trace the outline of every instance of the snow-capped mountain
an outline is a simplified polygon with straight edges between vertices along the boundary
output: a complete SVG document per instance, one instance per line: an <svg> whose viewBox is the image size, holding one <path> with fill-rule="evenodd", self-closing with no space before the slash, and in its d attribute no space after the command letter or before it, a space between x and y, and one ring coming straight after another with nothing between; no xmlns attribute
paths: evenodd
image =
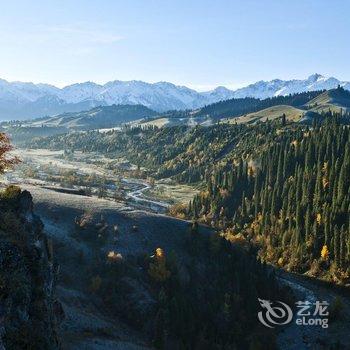
<svg viewBox="0 0 350 350"><path fill-rule="evenodd" d="M140 81L112 81L103 85L99 85L91 82L70 85L62 89L58 94L60 98L68 103L77 103L82 101L91 100L100 101L108 105L117 104L141 104L156 110L161 111L172 109L181 109L194 108L200 106L205 102L205 98L195 90L165 82L161 82L152 84Z"/></svg>
<svg viewBox="0 0 350 350"><path fill-rule="evenodd" d="M63 100L68 103L76 103L87 100L97 100L97 96L103 91L103 86L96 84L92 82L85 82L83 83L79 83L67 86L60 90L57 95Z"/></svg>
<svg viewBox="0 0 350 350"><path fill-rule="evenodd" d="M314 74L303 80L283 80L277 79L270 81L260 81L237 90L234 93L234 98L253 97L262 99L275 96L286 95L308 91L327 90L335 88L340 85L348 89L350 88L350 83L340 81L333 77L326 77L319 74Z"/></svg>
<svg viewBox="0 0 350 350"><path fill-rule="evenodd" d="M0 101L12 101L23 102L33 102L42 97L46 95L56 95L59 93L60 89L51 85L45 84L38 84L18 82L7 82L6 80L0 79Z"/></svg>
<svg viewBox="0 0 350 350"><path fill-rule="evenodd" d="M269 81L261 81L233 91L221 86L211 91L199 92L184 86L178 86L168 82L148 83L140 81L112 81L102 85L91 82L79 83L67 86L61 89L51 85L16 82L10 82L0 79L0 119L4 120L13 119L26 119L65 112L78 111L100 105L125 104L140 104L159 112L175 109L180 110L198 108L222 100L247 97L264 98L307 91L337 88L338 84L350 90L350 82L344 82L332 77L325 77L319 74L314 74L304 80L283 80L277 79Z"/></svg>
<svg viewBox="0 0 350 350"><path fill-rule="evenodd" d="M183 86L179 86L166 82L160 82L151 84L140 81L132 81L128 82L114 81L103 85L103 88L96 97L96 100L104 101L108 104L141 104L158 111L163 111L173 109L180 109L197 108L205 103L205 98L196 91Z"/></svg>
<svg viewBox="0 0 350 350"><path fill-rule="evenodd" d="M202 94L207 100L207 104L209 103L213 103L224 100L230 99L236 97L234 96L235 92L226 88L227 87L220 86L212 90L207 92L203 92Z"/></svg>

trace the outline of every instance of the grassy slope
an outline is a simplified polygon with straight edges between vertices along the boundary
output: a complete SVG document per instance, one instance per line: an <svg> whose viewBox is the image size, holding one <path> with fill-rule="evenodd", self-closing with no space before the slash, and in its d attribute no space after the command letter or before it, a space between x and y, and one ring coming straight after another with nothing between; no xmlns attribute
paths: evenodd
<svg viewBox="0 0 350 350"><path fill-rule="evenodd" d="M176 119L172 118L174 119L170 120L170 118L163 117L159 117L161 118L151 120L140 124L140 125L145 126L154 126L159 127L170 126L174 126L175 123L172 120L176 120Z"/></svg>
<svg viewBox="0 0 350 350"><path fill-rule="evenodd" d="M305 111L291 106L285 105L279 105L277 106L270 107L257 112L248 114L237 118L233 118L227 119L227 123L254 123L258 121L266 121L267 119L272 120L281 117L284 113L289 121L298 121Z"/></svg>
<svg viewBox="0 0 350 350"><path fill-rule="evenodd" d="M350 94L348 91L341 89L333 89L322 93L303 106L297 108L286 105L279 105L267 108L260 111L241 116L237 118L230 118L225 121L232 123L255 123L258 121L266 121L268 119L272 120L281 117L283 113L287 116L287 120L296 122L300 120L300 117L304 115L307 110L319 113L331 111L340 113L341 109L344 112L350 112Z"/></svg>
<svg viewBox="0 0 350 350"><path fill-rule="evenodd" d="M341 108L344 111L350 111L350 93L342 89L333 89L335 90L326 91L315 98L305 105L307 108L311 108L312 111L320 113L321 112L326 112L330 110L334 112L340 112Z"/></svg>

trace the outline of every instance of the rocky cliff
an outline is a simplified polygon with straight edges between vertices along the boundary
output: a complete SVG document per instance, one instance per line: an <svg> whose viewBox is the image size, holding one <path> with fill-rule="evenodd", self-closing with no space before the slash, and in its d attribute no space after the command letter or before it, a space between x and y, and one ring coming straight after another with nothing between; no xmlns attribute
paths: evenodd
<svg viewBox="0 0 350 350"><path fill-rule="evenodd" d="M0 193L0 349L59 349L60 347L56 331L59 320L63 314L60 304L55 298L55 278L57 269L53 262L51 245L43 231L43 225L39 217L33 213L32 195L27 191L21 191L17 186L11 186Z"/></svg>

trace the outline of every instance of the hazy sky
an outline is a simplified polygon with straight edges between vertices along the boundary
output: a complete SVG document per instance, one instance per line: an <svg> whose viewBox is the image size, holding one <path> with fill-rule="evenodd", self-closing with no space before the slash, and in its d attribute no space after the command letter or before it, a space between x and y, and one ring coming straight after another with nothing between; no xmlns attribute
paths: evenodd
<svg viewBox="0 0 350 350"><path fill-rule="evenodd" d="M254 1L216 0L75 0L37 0L19 1L1 1L0 22L0 77L9 80L44 82L62 86L73 82L121 80L168 81L193 87L201 90L218 85L233 87L263 79L283 78L303 78L315 72L336 77L345 80L350 80L350 18L350 1L331 0L258 0Z"/></svg>

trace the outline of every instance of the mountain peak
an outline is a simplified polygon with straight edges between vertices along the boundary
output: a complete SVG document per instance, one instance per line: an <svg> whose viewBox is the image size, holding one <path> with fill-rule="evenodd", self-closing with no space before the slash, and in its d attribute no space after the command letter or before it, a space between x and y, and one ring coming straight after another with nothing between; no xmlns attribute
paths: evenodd
<svg viewBox="0 0 350 350"><path fill-rule="evenodd" d="M311 75L306 79L313 82L324 79L326 78L322 75L318 73L315 73Z"/></svg>
<svg viewBox="0 0 350 350"><path fill-rule="evenodd" d="M227 88L223 86L219 86L217 87L212 91L219 92L229 92L232 91Z"/></svg>

